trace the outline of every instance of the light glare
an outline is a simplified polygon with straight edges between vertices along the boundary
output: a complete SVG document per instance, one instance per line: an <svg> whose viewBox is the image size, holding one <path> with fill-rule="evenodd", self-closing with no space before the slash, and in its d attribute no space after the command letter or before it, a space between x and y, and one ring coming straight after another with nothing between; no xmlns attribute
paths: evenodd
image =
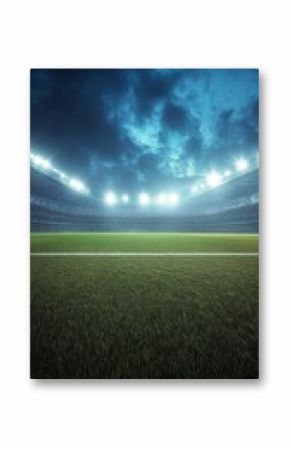
<svg viewBox="0 0 290 449"><path fill-rule="evenodd" d="M160 193L157 198L157 203L162 206L163 204L164 206L167 202L167 198L165 194L164 193Z"/></svg>
<svg viewBox="0 0 290 449"><path fill-rule="evenodd" d="M47 160L43 158L40 156L36 155L32 155L31 157L34 163L39 167L46 170L51 169L51 163Z"/></svg>
<svg viewBox="0 0 290 449"><path fill-rule="evenodd" d="M106 204L110 206L114 206L117 202L117 198L114 192L107 192L104 198L105 205Z"/></svg>
<svg viewBox="0 0 290 449"><path fill-rule="evenodd" d="M245 171L248 167L248 163L245 159L241 158L240 159L236 161L236 166L237 170L243 172L241 171Z"/></svg>
<svg viewBox="0 0 290 449"><path fill-rule="evenodd" d="M140 205L145 206L149 204L150 202L150 198L148 194L144 192L142 192L139 196L139 201Z"/></svg>
<svg viewBox="0 0 290 449"><path fill-rule="evenodd" d="M123 194L121 198L123 203L128 203L129 202L129 198L128 194Z"/></svg>
<svg viewBox="0 0 290 449"><path fill-rule="evenodd" d="M210 173L207 176L206 180L209 187L216 187L220 185L222 180L221 175L218 173L214 171Z"/></svg>
<svg viewBox="0 0 290 449"><path fill-rule="evenodd" d="M70 187L75 190L79 192L84 192L86 191L86 187L84 185L80 180L72 178L69 183Z"/></svg>
<svg viewBox="0 0 290 449"><path fill-rule="evenodd" d="M175 193L171 193L169 196L169 204L174 205L175 205L179 202L179 198L178 194L174 192Z"/></svg>

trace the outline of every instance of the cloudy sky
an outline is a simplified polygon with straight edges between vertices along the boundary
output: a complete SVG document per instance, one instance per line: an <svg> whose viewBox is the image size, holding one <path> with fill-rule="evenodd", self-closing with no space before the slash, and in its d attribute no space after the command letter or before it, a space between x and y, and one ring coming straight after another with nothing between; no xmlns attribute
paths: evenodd
<svg viewBox="0 0 290 449"><path fill-rule="evenodd" d="M250 157L258 148L258 70L80 70L55 70L33 69L31 73L31 147L33 151L49 159L56 167L83 180L93 192L108 189L121 189L129 192L142 189L151 190L170 187L179 187L201 178L210 169L225 169L237 156Z"/></svg>

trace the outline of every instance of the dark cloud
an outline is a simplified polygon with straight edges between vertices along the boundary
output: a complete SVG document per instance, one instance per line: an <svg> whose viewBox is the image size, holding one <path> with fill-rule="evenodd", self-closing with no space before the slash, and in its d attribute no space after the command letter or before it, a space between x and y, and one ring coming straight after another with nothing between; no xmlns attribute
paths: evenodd
<svg viewBox="0 0 290 449"><path fill-rule="evenodd" d="M257 149L259 136L258 125L258 103L257 99L253 99L245 108L236 111L233 109L222 111L219 115L217 120L215 150L214 150L216 159L219 158L222 163L234 153L250 154Z"/></svg>
<svg viewBox="0 0 290 449"><path fill-rule="evenodd" d="M222 166L239 151L246 156L258 148L258 72L254 70L63 70L40 70L31 71L31 143L34 150L52 159L55 164L68 171L80 175L94 189L104 189L109 185L117 188L132 189L148 184L148 188L155 188L160 184L181 183L204 172L212 164Z"/></svg>
<svg viewBox="0 0 290 449"><path fill-rule="evenodd" d="M169 103L167 104L166 104L163 110L163 123L165 127L169 127L170 129L175 130L182 132L185 132L189 124L188 115L187 111L183 108L170 103Z"/></svg>

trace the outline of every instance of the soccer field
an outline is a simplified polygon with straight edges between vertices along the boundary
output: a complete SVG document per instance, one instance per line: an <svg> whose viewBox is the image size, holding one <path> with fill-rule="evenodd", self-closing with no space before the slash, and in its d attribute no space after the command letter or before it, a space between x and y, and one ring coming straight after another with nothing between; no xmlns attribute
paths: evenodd
<svg viewBox="0 0 290 449"><path fill-rule="evenodd" d="M258 378L258 236L241 234L161 234L156 233L96 234L31 234L31 378Z"/></svg>

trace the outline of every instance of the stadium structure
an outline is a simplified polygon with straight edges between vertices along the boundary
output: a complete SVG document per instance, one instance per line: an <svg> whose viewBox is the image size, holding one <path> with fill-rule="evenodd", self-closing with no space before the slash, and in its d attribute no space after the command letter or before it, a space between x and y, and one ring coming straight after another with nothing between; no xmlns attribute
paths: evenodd
<svg viewBox="0 0 290 449"><path fill-rule="evenodd" d="M31 153L31 232L100 232L104 231L119 232L157 231L164 232L231 232L254 233L258 232L259 222L259 180L258 161L254 157L249 162L242 159L237 159L234 168L227 169L221 174L215 171L210 171L203 180L182 185L178 192L139 192L123 193L118 194L112 191L92 194L89 189L82 181L68 176L63 172L52 166L50 162L35 153Z"/></svg>

